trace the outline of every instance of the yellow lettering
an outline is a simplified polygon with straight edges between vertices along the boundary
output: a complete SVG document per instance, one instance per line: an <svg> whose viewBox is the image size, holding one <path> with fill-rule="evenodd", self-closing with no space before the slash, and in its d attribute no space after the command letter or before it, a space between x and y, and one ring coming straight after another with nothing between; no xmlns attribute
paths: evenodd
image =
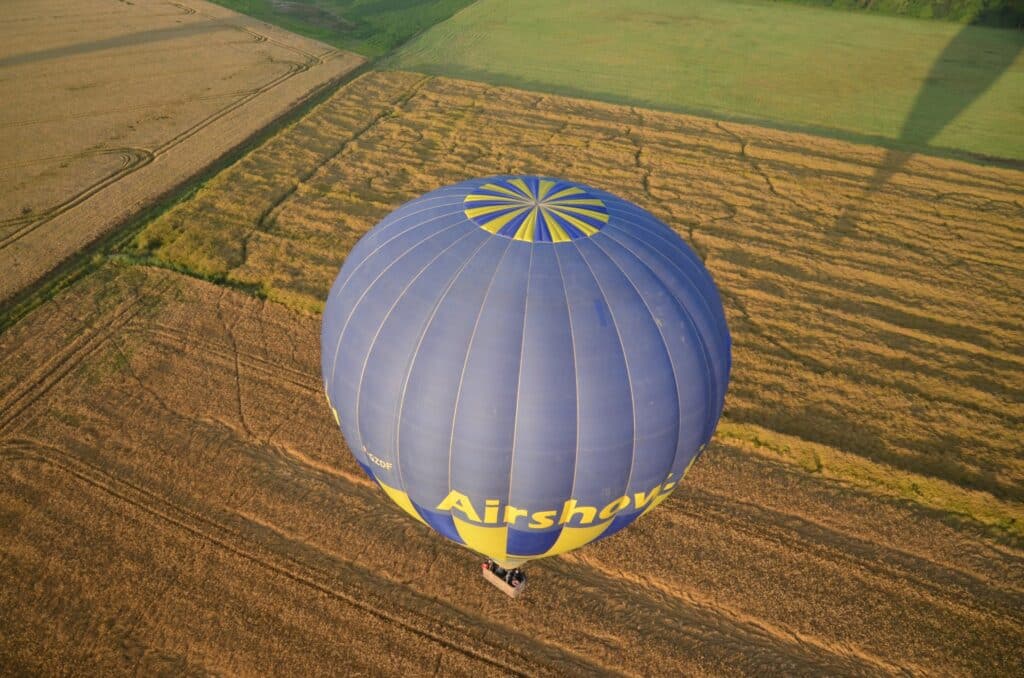
<svg viewBox="0 0 1024 678"><path fill-rule="evenodd" d="M607 520L613 517L615 514L629 506L630 502L630 498L627 496L621 496L608 504L600 511L599 516L602 520Z"/></svg>
<svg viewBox="0 0 1024 678"><path fill-rule="evenodd" d="M518 517L522 516L526 516L530 513L527 510L518 508L510 505L505 507L505 513L504 522L507 524L514 524Z"/></svg>
<svg viewBox="0 0 1024 678"><path fill-rule="evenodd" d="M531 521L528 525L529 528L536 529L541 529L551 527L554 523L554 517L558 511L552 510L548 511L543 511L532 514Z"/></svg>
<svg viewBox="0 0 1024 678"><path fill-rule="evenodd" d="M478 514L467 496L456 491L452 490L444 500L436 506L439 511L449 511L454 508L462 512L470 521L477 522L481 522Z"/></svg>
<svg viewBox="0 0 1024 678"><path fill-rule="evenodd" d="M655 487L647 493L639 492L634 494L634 499L635 507L639 509L643 508L649 503L659 494L662 489L660 485Z"/></svg>
<svg viewBox="0 0 1024 678"><path fill-rule="evenodd" d="M500 500L494 499L485 501L485 506L484 523L497 523L498 519L498 511Z"/></svg>
<svg viewBox="0 0 1024 678"><path fill-rule="evenodd" d="M587 524L591 523L595 520L597 513L597 508L590 506L586 506L578 507L576 499L569 499L564 504L559 523L564 524L569 523L574 515L580 515L580 524Z"/></svg>
<svg viewBox="0 0 1024 678"><path fill-rule="evenodd" d="M671 489L658 495L648 508L643 512L645 513L651 510L665 501L672 493Z"/></svg>

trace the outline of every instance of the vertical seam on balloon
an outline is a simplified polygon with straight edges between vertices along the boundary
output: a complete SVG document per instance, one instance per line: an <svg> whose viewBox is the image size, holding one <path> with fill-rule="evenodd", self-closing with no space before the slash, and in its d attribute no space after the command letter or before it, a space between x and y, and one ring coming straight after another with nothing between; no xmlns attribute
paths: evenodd
<svg viewBox="0 0 1024 678"><path fill-rule="evenodd" d="M702 335L689 310L667 287L654 270L626 243L614 237L616 229L605 234L638 260L666 290L676 303L693 330L697 342L701 349L705 374L705 392L712 390L717 401L719 385L711 365L711 357ZM708 440L712 433L719 403L716 402L714 410L709 409L705 417L704 429L702 433L702 439ZM623 235L627 237L633 237L623 231ZM724 386L721 393L724 400ZM666 256L666 261L672 262Z"/></svg>
<svg viewBox="0 0 1024 678"><path fill-rule="evenodd" d="M443 215L425 221L419 222L403 230L385 241L379 245L373 250L365 255L355 266L342 283L335 294L335 299L345 290L357 271L370 259L386 245L403 236L424 225L432 222L458 213L459 212L449 212ZM455 207L463 204L460 202L443 205L439 205L426 209L404 215L400 218L391 223L397 223L415 215L424 212L444 207ZM332 360L331 371L332 379L336 367L337 351L337 346ZM340 339L341 333L338 334ZM347 326L347 318L345 325Z"/></svg>
<svg viewBox="0 0 1024 678"><path fill-rule="evenodd" d="M710 318L713 318L712 328L718 341L729 341L728 328L719 322L710 302L701 291L700 286L696 284L684 268L667 256L657 248L647 245L650 249L662 258L671 267L680 272L687 284L697 292L697 296ZM649 229L622 217L617 217L631 225L639 227L646 233L657 236L667 244L672 245L673 243L659 234ZM624 235L640 242L636 237L620 228L616 232L620 232ZM722 386L721 400L725 395L724 383ZM718 383L716 378L716 396ZM610 238L613 233L609 233Z"/></svg>
<svg viewBox="0 0 1024 678"><path fill-rule="evenodd" d="M414 275L398 294L379 325L365 355L357 387L354 408L354 421L358 438L361 444L363 440L359 416L361 408L361 392L365 378L366 369L374 347L379 338L384 326L397 306L414 283L439 259L472 233L468 232L457 238L450 244L439 252Z"/></svg>
<svg viewBox="0 0 1024 678"><path fill-rule="evenodd" d="M721 387L721 400L724 400L725 392L725 383L719 384L711 364L711 356L705 341L689 309L673 293L673 297L693 328L704 359L706 376L709 387L715 394L715 400L719 401L719 387ZM620 232L624 238L634 240L658 254L677 270L683 272L681 268L670 259L666 257L656 248L651 247L631 234L619 228L613 228L607 235L633 255L664 285L661 279L639 255L626 243L614 236ZM705 437L711 437L713 422L716 418L713 413L709 411L708 419L705 423ZM717 402L716 410L721 403ZM686 278L688 282L693 282Z"/></svg>
<svg viewBox="0 0 1024 678"><path fill-rule="evenodd" d="M358 308L369 292L384 275L403 258L425 242L464 224L458 223L435 232L413 244L406 250L392 260L366 287L351 309L338 335L338 340L335 349L330 381L333 385L336 368L337 358L344 334L347 330L351 320ZM430 222L422 222L425 224Z"/></svg>
<svg viewBox="0 0 1024 678"><path fill-rule="evenodd" d="M607 303L607 295L604 288L582 250L577 248L582 260L590 272L602 296L614 326L622 354L629 388L632 419L632 443L630 469L630 475L635 464L637 445L637 406L629 363L624 343L611 305Z"/></svg>
<svg viewBox="0 0 1024 678"><path fill-rule="evenodd" d="M576 395L576 402L574 410L576 421L575 444L576 451L573 460L573 477L569 495L570 500L575 491L580 450L580 437L581 419L579 409L580 398L577 353L575 343L575 336L572 319L572 311L568 296L568 292L557 246L554 250L556 262L566 303L566 308L570 337L570 348L572 352L574 373L574 384Z"/></svg>
<svg viewBox="0 0 1024 678"><path fill-rule="evenodd" d="M676 246L656 225L665 225L652 216L650 218L651 222L637 221L629 218L630 212L624 212L618 208L616 217L621 221L635 227L671 246ZM700 299L710 313L715 301L721 303L720 297L707 295L701 284L694 280L689 271L674 262L670 262L684 275L687 280L697 291ZM728 330L723 318L720 323L716 317L713 325L719 340L728 339ZM703 262L695 255L691 258L684 249L681 253L689 263L706 268ZM717 293L711 280L711 291ZM640 214L646 218L648 216Z"/></svg>
<svg viewBox="0 0 1024 678"><path fill-rule="evenodd" d="M640 229L644 232L657 238L663 242L674 247L676 244L657 226L663 226L673 235L679 237L675 232L668 228L666 224L655 218L633 210L625 210L615 207L609 208L617 212L616 218L620 221ZM703 262L696 255L690 257L686 250L680 252L688 262L703 266ZM702 298L710 304L711 300L705 297L699 285L695 285L701 293ZM640 216L642 220L635 219L636 216ZM690 274L686 273L688 279Z"/></svg>
<svg viewBox="0 0 1024 678"><path fill-rule="evenodd" d="M660 239L667 244L675 246L663 233L659 232L656 228L652 228L653 224L635 221L622 214L622 210L618 210L620 213L616 215L618 219L630 225L641 229L645 232ZM707 297L699 284L693 281L689 273L677 264L669 260L686 278L697 291L700 298L710 313L712 306L712 300ZM724 340L728 335L727 326L716 321L714 324L716 332L719 336L719 340ZM697 265L699 259L692 262ZM655 222L659 223L655 218Z"/></svg>
<svg viewBox="0 0 1024 678"><path fill-rule="evenodd" d="M612 264L632 287L646 309L653 324L657 330L662 343L662 346L672 371L672 383L677 403L677 409L679 418L677 432L677 439L670 469L674 467L679 450L682 433L682 419L683 405L678 386L678 374L664 332L658 323L650 306L637 285L626 272L614 259L600 243L601 239L595 237L594 242ZM674 296L651 271L652 275L669 297L675 301ZM635 465L631 467L626 486L627 493L634 471ZM621 243L617 243L631 254L634 258L638 258ZM699 334L695 332L699 341Z"/></svg>
<svg viewBox="0 0 1024 678"><path fill-rule="evenodd" d="M510 503L514 465L514 458L518 429L518 419L521 394L522 372L524 361L526 336L525 334L528 312L529 292L532 279L532 268L536 244L530 243L530 258L528 266L526 292L524 296L524 313L522 329L519 367L517 375L517 386L512 445L510 457L508 490L505 501L506 506ZM507 551L507 535L506 537L506 553Z"/></svg>
<svg viewBox="0 0 1024 678"><path fill-rule="evenodd" d="M448 461L448 485L450 494L452 487L451 477L452 471L452 461L454 445L454 437L458 408L465 375L471 353L473 343L482 314L498 271L514 241L510 239L501 257L497 263L482 300L467 347L466 353L453 408Z"/></svg>
<svg viewBox="0 0 1024 678"><path fill-rule="evenodd" d="M401 470L400 459L400 437L401 421L407 390L416 361L423 342L432 325L438 311L450 291L455 285L462 274L475 257L491 239L485 237L479 246L466 260L449 282L447 287L437 301L428 318L421 333L409 363L404 380L397 413L396 422L395 449L396 453L395 464L399 476L400 488L405 492L404 477Z"/></svg>

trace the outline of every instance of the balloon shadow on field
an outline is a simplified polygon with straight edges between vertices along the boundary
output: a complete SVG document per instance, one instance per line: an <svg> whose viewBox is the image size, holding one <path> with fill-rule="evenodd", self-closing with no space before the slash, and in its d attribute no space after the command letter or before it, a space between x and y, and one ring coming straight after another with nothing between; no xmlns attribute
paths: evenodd
<svg viewBox="0 0 1024 678"><path fill-rule="evenodd" d="M228 25L219 23L205 22L151 30L116 36L110 38L14 55L0 59L0 68L5 68L102 51L147 44L159 41L176 39L232 28Z"/></svg>
<svg viewBox="0 0 1024 678"><path fill-rule="evenodd" d="M991 28L991 10L983 10L953 37L934 62L902 126L896 141L897 146L926 149L944 129L994 85L1006 70L1010 68L1024 47L1024 30ZM868 199L882 188L905 166L913 151L888 149L857 204L847 205L837 220L835 230L841 235L855 232L858 212Z"/></svg>

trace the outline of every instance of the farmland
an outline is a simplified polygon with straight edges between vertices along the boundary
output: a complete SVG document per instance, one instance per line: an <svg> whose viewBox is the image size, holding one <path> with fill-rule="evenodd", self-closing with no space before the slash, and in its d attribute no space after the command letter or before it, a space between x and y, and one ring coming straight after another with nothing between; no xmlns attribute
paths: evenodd
<svg viewBox="0 0 1024 678"><path fill-rule="evenodd" d="M1024 140L1016 130L1024 128L1024 32L935 21L931 22L759 0L708 2L701 0L618 0L614 2L481 0L402 47L388 62L394 68L652 108L761 123L905 149L977 154L1024 160Z"/></svg>
<svg viewBox="0 0 1024 678"><path fill-rule="evenodd" d="M615 49L620 36L598 30L578 60L559 52L546 70L522 50L505 73L460 72L491 83L438 76L443 32L458 27L445 73L479 61L484 34L499 57L512 36L537 29L536 50L546 50L545 5L525 0L503 21L500 3L482 0L423 34L382 69L347 76L363 60L195 0L180 4L52 0L61 30L43 29L26 3L11 4L0 28L20 37L0 50L0 88L16 82L0 133L8 148L0 238L0 291L30 286L30 302L0 312L0 674L438 675L1019 675L1024 664L1024 259L1024 173L1018 161L967 162L964 151L1024 158L1017 134L1022 65L1013 32L762 2L741 3L754 20L736 29L737 2L673 3L684 10L665 24L668 3L616 20L616 33L652 36L629 55ZM479 577L479 557L411 520L358 468L324 400L319 364L321 312L331 282L357 240L396 206L447 183L499 173L537 173L585 182L633 200L673 227L705 261L721 292L733 341L733 366L725 413L709 448L669 500L625 531L573 553L530 563L526 594L511 602ZM863 52L872 25L906 71L830 92L874 107L832 128L842 104L827 99L834 82L797 73L714 108L678 103L708 94L673 71L636 78L637 58L662 59L673 30L683 57L754 39L752 74L769 28L808 32L811 22L837 54L798 49L827 65ZM378 10L374 49L385 49L390 12L406 3L320 0L314 6L350 21ZM942 84L926 87L937 52L953 59L970 95L950 101ZM35 287L30 282L97 237L113 231L74 273ZM345 75L348 80L252 140L251 133ZM623 2L565 5L595 21ZM695 48L679 29L718 17ZM170 191L176 198L144 220L129 218ZM114 148L148 150L149 160L113 159ZM593 67L632 91L627 98L591 75ZM745 58L737 51L722 60L722 77ZM232 1L253 11L293 4ZM980 42L996 53L959 59ZM558 85L570 65L582 69L574 83ZM848 17L849 35L839 36L832 16ZM24 87L43 78L62 89ZM427 15L449 4L419 3ZM749 121L775 110L768 126ZM201 182L186 181L212 163Z"/></svg>
<svg viewBox="0 0 1024 678"><path fill-rule="evenodd" d="M987 25L1013 28L1019 27L1024 19L1024 6L1016 0L821 0L778 0L780 1L833 8L843 10L874 12L891 15L924 19L934 19L979 25Z"/></svg>
<svg viewBox="0 0 1024 678"><path fill-rule="evenodd" d="M96 239L126 221L210 165L323 86L359 65L360 58L255 22L201 1L142 3L51 0L40 13L40 2L6 3L0 25L0 81L5 104L0 114L0 270L0 301L7 300ZM18 86L25 83L46 83L38 86Z"/></svg>
<svg viewBox="0 0 1024 678"><path fill-rule="evenodd" d="M471 0L387 0L383 2L371 0L213 0L221 5L339 48L374 57L386 54L417 33L447 18L469 4Z"/></svg>
<svg viewBox="0 0 1024 678"><path fill-rule="evenodd" d="M566 176L615 191L646 206L677 229L700 252L723 291L734 340L734 375L726 411L729 421L789 435L946 483L950 488L931 491L945 497L954 486L981 491L994 512L986 522L1020 530L1024 460L1020 458L1017 430L1022 420L1020 246L1024 212L1024 173L918 156L898 156L880 149L704 119L536 94L407 73L386 72L365 75L142 230L124 254L138 260L173 267L249 289L303 311L317 313L346 251L378 220L401 203L438 186L472 176L518 172Z"/></svg>
<svg viewBox="0 0 1024 678"><path fill-rule="evenodd" d="M581 553L533 564L528 594L513 605L476 576L477 558L402 515L362 473L346 449L323 400L318 373L318 318L169 271L115 264L104 266L0 337L0 436L5 479L0 483L0 618L5 619L0 661L14 672L328 674L342 666L352 673L589 675L607 673L757 674L783 667L791 673L1011 673L1021 662L1020 552L945 522L940 512L833 483L720 438L671 500L630 529Z"/></svg>

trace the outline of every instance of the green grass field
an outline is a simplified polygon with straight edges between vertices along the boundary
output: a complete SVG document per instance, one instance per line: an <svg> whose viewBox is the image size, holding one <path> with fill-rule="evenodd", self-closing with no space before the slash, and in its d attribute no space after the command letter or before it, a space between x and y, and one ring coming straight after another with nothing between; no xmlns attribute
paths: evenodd
<svg viewBox="0 0 1024 678"><path fill-rule="evenodd" d="M417 33L449 17L473 0L212 0L218 4L334 46L372 57L387 53Z"/></svg>
<svg viewBox="0 0 1024 678"><path fill-rule="evenodd" d="M760 0L609 0L602 2L574 0L480 0L401 47L385 64L390 67L646 107L751 121L912 150L950 151L1021 160L1024 155L1024 31L911 19Z"/></svg>
<svg viewBox="0 0 1024 678"><path fill-rule="evenodd" d="M1020 27L1024 18L1024 3L1019 0L773 0L777 2L786 2L827 7L843 10L863 11L925 19L934 19L982 25L1009 27Z"/></svg>

